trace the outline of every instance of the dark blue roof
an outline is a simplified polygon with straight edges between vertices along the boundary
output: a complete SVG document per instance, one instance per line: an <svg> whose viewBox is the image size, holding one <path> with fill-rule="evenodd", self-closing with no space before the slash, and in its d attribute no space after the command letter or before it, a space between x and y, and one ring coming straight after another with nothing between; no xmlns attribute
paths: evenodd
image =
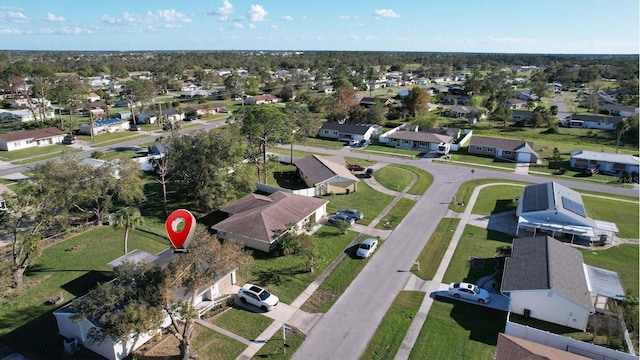
<svg viewBox="0 0 640 360"><path fill-rule="evenodd" d="M94 122L94 126L98 127L101 126L106 126L116 124L121 122L122 120L118 118L111 118L109 119L99 119Z"/></svg>

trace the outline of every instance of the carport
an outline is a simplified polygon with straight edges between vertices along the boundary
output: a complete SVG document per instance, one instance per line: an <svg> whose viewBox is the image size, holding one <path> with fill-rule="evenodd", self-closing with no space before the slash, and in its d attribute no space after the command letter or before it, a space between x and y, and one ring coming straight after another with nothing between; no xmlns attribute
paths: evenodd
<svg viewBox="0 0 640 360"><path fill-rule="evenodd" d="M594 307L597 312L604 312L608 310L608 299L611 298L622 301L626 299L626 296L617 272L612 271L605 269L583 264L587 282L587 286L590 292Z"/></svg>

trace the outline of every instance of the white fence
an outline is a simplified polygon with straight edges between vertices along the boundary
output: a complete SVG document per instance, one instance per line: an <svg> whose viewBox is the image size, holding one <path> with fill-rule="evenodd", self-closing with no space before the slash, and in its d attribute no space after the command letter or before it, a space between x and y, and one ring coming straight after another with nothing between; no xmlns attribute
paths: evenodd
<svg viewBox="0 0 640 360"><path fill-rule="evenodd" d="M523 325L507 321L505 329L505 334L528 340L533 342L573 353L593 359L604 360L636 360L639 358L633 354L626 353L606 348L596 345L572 339Z"/></svg>
<svg viewBox="0 0 640 360"><path fill-rule="evenodd" d="M469 143L470 140L473 134L473 130L468 129L463 130L463 131L465 135L457 144L451 144L450 150L453 151L459 151L462 146L464 146Z"/></svg>
<svg viewBox="0 0 640 360"><path fill-rule="evenodd" d="M316 188L310 188L295 190L288 189L261 183L256 183L256 190L270 194L279 191L281 191L295 194L310 197L316 196Z"/></svg>

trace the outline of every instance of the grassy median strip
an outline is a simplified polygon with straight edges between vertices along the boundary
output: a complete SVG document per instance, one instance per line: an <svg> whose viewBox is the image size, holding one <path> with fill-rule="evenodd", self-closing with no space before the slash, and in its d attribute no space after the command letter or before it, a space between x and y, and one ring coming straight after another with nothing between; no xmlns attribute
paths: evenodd
<svg viewBox="0 0 640 360"><path fill-rule="evenodd" d="M393 166L385 166L375 172L374 175L375 179L383 186L388 189L399 192L404 190L411 182L413 179L413 174L409 171Z"/></svg>
<svg viewBox="0 0 640 360"><path fill-rule="evenodd" d="M412 271L415 275L425 280L431 280L434 276L447 249L460 220L456 218L443 218L438 225L436 229L416 260L420 262L420 270L414 267Z"/></svg>
<svg viewBox="0 0 640 360"><path fill-rule="evenodd" d="M398 202L384 217L376 226L376 228L388 230L396 228L398 224L402 221L409 211L412 209L416 202L412 200L405 198L401 198Z"/></svg>
<svg viewBox="0 0 640 360"><path fill-rule="evenodd" d="M401 291L397 296L385 315L360 359L364 360L373 359L392 359L397 353L412 322L424 299L425 293L416 291Z"/></svg>

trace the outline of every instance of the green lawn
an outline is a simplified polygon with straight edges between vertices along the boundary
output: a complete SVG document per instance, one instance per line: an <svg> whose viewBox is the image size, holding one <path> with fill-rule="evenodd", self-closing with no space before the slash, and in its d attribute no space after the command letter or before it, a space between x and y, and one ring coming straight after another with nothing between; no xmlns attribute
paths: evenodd
<svg viewBox="0 0 640 360"><path fill-rule="evenodd" d="M407 170L391 165L385 166L377 170L374 174L375 179L383 186L390 190L397 191L402 191L410 184L413 179L414 175L413 173Z"/></svg>
<svg viewBox="0 0 640 360"><path fill-rule="evenodd" d="M327 149L336 150L342 149L346 144L345 142L341 141L327 139L312 137L307 138L300 142L295 142L294 145L301 145L306 146L323 148Z"/></svg>
<svg viewBox="0 0 640 360"><path fill-rule="evenodd" d="M398 225L404 218L408 212L412 209L415 204L415 201L405 198L401 198L397 204L386 214L376 226L376 228L388 230L389 229L395 229Z"/></svg>
<svg viewBox="0 0 640 360"><path fill-rule="evenodd" d="M20 160L12 161L12 164L18 165L22 165L40 161L58 158L67 154L71 154L76 153L81 151L80 149L68 147L59 152L51 153L44 155L31 157L24 159Z"/></svg>
<svg viewBox="0 0 640 360"><path fill-rule="evenodd" d="M369 259L361 259L354 256L357 249L357 244L345 250L347 255L329 275L320 285L312 297L303 304L302 310L315 313L320 312L327 312L331 307L339 298L353 280L365 266ZM382 246L381 240L378 246Z"/></svg>
<svg viewBox="0 0 640 360"><path fill-rule="evenodd" d="M423 301L425 294L417 291L401 291L396 297L381 322L360 359L363 360L378 359L382 360L391 359L395 356L418 310Z"/></svg>
<svg viewBox="0 0 640 360"><path fill-rule="evenodd" d="M61 156L65 151L69 151L72 149L67 146L58 144L52 144L54 145L42 146L10 151L0 151L0 160L3 161L11 162L22 159L32 157L45 157L50 156L54 157L57 156Z"/></svg>
<svg viewBox="0 0 640 360"><path fill-rule="evenodd" d="M244 344L226 336L220 333L204 327L200 325L196 325L192 345L192 355L197 354L200 359L223 360L234 359L240 355L246 348ZM155 357L152 359L160 359ZM135 355L133 358L136 359Z"/></svg>
<svg viewBox="0 0 640 360"><path fill-rule="evenodd" d="M221 314L213 317L207 320L208 322L225 329L248 340L256 340L259 336L273 321L272 319L260 313L253 312L238 308L233 307L226 310Z"/></svg>
<svg viewBox="0 0 640 360"><path fill-rule="evenodd" d="M489 275L495 272L493 260L498 248L507 245L511 245L513 237L510 235L470 225L467 225L460 239L448 268L445 274L442 282L446 283L463 281L474 283L482 276ZM478 267L470 267L470 257L485 259L484 266Z"/></svg>
<svg viewBox="0 0 640 360"><path fill-rule="evenodd" d="M405 169L410 171L418 175L418 182L416 182L408 192L408 194L419 195L423 195L433 182L433 175L426 171L409 165L399 164L393 164L393 168L394 167Z"/></svg>
<svg viewBox="0 0 640 360"><path fill-rule="evenodd" d="M361 153L384 154L390 156L395 156L405 158L410 158L414 159L422 153L420 151L401 149L396 148L388 146L378 145L372 144L363 149L355 150L353 151Z"/></svg>
<svg viewBox="0 0 640 360"><path fill-rule="evenodd" d="M290 359L292 355L296 351L306 338L306 336L300 330L290 325L286 325L292 330L285 335L286 339L283 339L282 331L277 331L262 347L253 358L261 359L282 360ZM230 360L233 357L229 357Z"/></svg>
<svg viewBox="0 0 640 360"><path fill-rule="evenodd" d="M307 259L294 255L274 257L258 251L254 252L255 263L247 281L265 286L271 292L275 294L285 303L290 303L338 257L357 236L356 232L350 231L345 235L339 232L338 228L329 226L323 226L313 235L314 249L316 256L316 265L313 273L309 272Z"/></svg>
<svg viewBox="0 0 640 360"><path fill-rule="evenodd" d="M436 360L463 359L474 359L493 360L499 332L504 332L506 321L506 313L502 311L481 307L477 305L446 298L436 297L409 357L409 359L432 359Z"/></svg>
<svg viewBox="0 0 640 360"><path fill-rule="evenodd" d="M453 203L448 207L452 210L458 212L464 212L465 208L468 203L472 193L476 187L486 184L503 183L516 184L529 185L530 183L521 182L501 179L475 179L464 183L460 186L456 194L456 204ZM457 205L462 204L464 205Z"/></svg>
<svg viewBox="0 0 640 360"><path fill-rule="evenodd" d="M45 249L35 265L28 270L25 277L26 287L20 294L4 299L0 311L0 341L6 343L27 354L33 354L35 358L50 357L53 351L63 352L57 333L55 319L50 313L58 307L45 305L46 300L60 294L64 296L66 302L83 295L95 287L96 283L110 280L111 272L107 263L123 254L123 238L124 230L110 227L99 227L55 244ZM169 241L161 237L136 230L132 230L129 237L129 251L137 248L155 254L169 247ZM34 337L34 332L40 335Z"/></svg>
<svg viewBox="0 0 640 360"><path fill-rule="evenodd" d="M583 201L587 215L594 219L607 221L616 223L620 231L618 235L623 238L630 238L637 239L639 236L640 228L638 203L631 203L618 201L610 199L605 199L589 196L582 196Z"/></svg>
<svg viewBox="0 0 640 360"><path fill-rule="evenodd" d="M423 249L416 260L420 262L420 271L416 267L412 267L412 272L417 276L425 280L431 280L436 273L442 259L447 249L460 220L456 218L443 218L439 223L436 229Z"/></svg>
<svg viewBox="0 0 640 360"><path fill-rule="evenodd" d="M472 212L473 214L488 215L507 211L514 210L517 205L517 199L522 196L524 190L524 186L514 185L496 185L483 188L480 192Z"/></svg>
<svg viewBox="0 0 640 360"><path fill-rule="evenodd" d="M640 262L638 245L624 244L623 245L615 246L605 250L583 250L582 252L584 261L586 264L603 268L617 272L621 279L624 288L637 298L640 297L639 288L640 278L640 271L639 264Z"/></svg>
<svg viewBox="0 0 640 360"><path fill-rule="evenodd" d="M357 222L365 225L370 223L394 198L393 196L377 192L363 181L360 181L357 186L357 191L349 194L345 194L324 196L323 198L329 200L327 207L327 213L333 213L340 209L353 208L357 209L363 212L364 218Z"/></svg>

